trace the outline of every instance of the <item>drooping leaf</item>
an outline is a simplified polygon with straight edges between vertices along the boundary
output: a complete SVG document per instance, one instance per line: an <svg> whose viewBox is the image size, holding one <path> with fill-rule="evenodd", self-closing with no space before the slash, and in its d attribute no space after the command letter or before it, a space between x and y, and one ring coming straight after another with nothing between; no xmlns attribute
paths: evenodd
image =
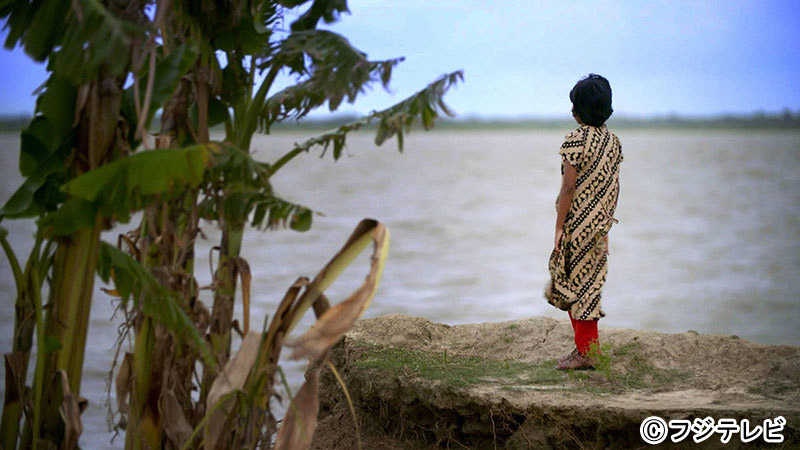
<svg viewBox="0 0 800 450"><path fill-rule="evenodd" d="M355 121L344 124L333 130L307 140L299 144L295 144L294 148L270 166L270 174L274 174L300 153L307 152L312 148L320 145L323 149L323 154L329 147L333 148L333 159L338 159L345 146L348 133L357 130L374 122L379 121L375 139L376 145L380 145L394 135L398 135L398 141L399 151L403 149L402 133L408 133L417 118L421 119L423 127L427 130L433 126L433 122L439 111L449 116L454 116L444 103L443 97L447 90L457 82L463 79L463 74L460 70L441 77L420 91L389 108L375 112Z"/></svg>
<svg viewBox="0 0 800 450"><path fill-rule="evenodd" d="M248 384L251 388L260 384L264 378L270 379L274 376L278 359L280 355L284 337L288 334L289 328L293 321L292 313L302 290L308 285L309 281L306 277L299 277L287 290L275 311L260 345L255 363L248 377Z"/></svg>
<svg viewBox="0 0 800 450"><path fill-rule="evenodd" d="M276 440L276 448L287 449L303 449L309 446L317 423L318 403L318 375L327 351L355 321L369 304L376 291L388 252L389 238L387 229L377 221L366 219L360 222L343 247L310 283L304 278L299 278L287 292L274 314L266 333L251 338L250 346L258 345L258 351L239 350L249 356L239 372L250 371L243 388L256 387L266 379L271 384L283 339L297 323L307 309L323 296L322 291L326 289L370 242L374 244L369 273L363 285L345 301L325 311L311 329L291 344L295 349L293 357L309 356L311 369L307 371L307 380L291 403ZM238 383L218 392L216 396L241 388ZM221 386L230 377L218 379ZM299 297L300 289L305 289Z"/></svg>

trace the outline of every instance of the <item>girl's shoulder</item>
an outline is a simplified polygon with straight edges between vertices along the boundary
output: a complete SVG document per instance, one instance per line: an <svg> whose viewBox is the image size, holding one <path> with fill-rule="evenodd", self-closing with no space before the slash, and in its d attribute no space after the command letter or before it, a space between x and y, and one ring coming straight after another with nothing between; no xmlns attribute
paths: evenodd
<svg viewBox="0 0 800 450"><path fill-rule="evenodd" d="M590 132L600 133L603 139L606 140L606 134L608 137L608 141L620 146L621 146L619 138L617 135L609 130L606 124L599 127L595 127L587 126L585 127L591 128Z"/></svg>
<svg viewBox="0 0 800 450"><path fill-rule="evenodd" d="M563 149L569 148L582 147L586 141L588 135L590 131L586 125L582 125L573 130L565 136L564 141L561 147Z"/></svg>

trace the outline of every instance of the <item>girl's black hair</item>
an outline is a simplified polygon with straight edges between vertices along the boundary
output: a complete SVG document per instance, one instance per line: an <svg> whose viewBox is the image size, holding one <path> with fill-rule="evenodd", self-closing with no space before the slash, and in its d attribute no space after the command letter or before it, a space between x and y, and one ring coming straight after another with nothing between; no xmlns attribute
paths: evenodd
<svg viewBox="0 0 800 450"><path fill-rule="evenodd" d="M582 123L598 127L603 125L613 112L612 106L612 92L610 84L606 78L596 74L591 74L579 80L570 92L569 97L573 105L573 112L580 118Z"/></svg>

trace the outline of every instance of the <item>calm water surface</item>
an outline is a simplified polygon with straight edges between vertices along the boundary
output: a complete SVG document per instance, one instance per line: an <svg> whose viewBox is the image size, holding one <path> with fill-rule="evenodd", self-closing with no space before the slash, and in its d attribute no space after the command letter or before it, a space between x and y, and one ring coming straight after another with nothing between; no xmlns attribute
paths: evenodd
<svg viewBox="0 0 800 450"><path fill-rule="evenodd" d="M272 179L278 194L323 213L308 233L248 231L243 252L253 271L253 312L255 327L268 315L297 276L314 276L342 244L360 219L367 216L383 221L391 231L391 248L381 287L366 316L403 313L450 324L508 320L540 315L567 319L547 304L542 297L553 236L554 200L560 184L557 149L567 131L494 131L413 133L407 140L405 152L399 155L393 142L376 149L369 134L351 137L346 155L336 163L315 153L298 157ZM660 131L619 131L624 153L617 224L610 235L610 267L604 297L603 327L626 327L677 333L691 329L704 333L733 334L762 343L800 345L800 296L796 287L800 278L800 132ZM118 326L108 297L98 291L93 307L82 394L91 401L84 418L83 447L109 448L105 387ZM21 182L17 172L18 136L0 134L0 200L5 201ZM0 257L0 350L9 351L15 291L7 260ZM255 139L256 158L273 162L305 134L283 134ZM363 281L369 260L365 253L327 292L332 301L342 300ZM27 256L34 227L31 221L3 221L16 251ZM219 234L207 223L197 253L203 257L218 240ZM294 388L301 382L302 364L287 363ZM211 280L206 259L197 263L200 284ZM121 225L103 236L110 241L132 225ZM113 446L124 445L118 437Z"/></svg>

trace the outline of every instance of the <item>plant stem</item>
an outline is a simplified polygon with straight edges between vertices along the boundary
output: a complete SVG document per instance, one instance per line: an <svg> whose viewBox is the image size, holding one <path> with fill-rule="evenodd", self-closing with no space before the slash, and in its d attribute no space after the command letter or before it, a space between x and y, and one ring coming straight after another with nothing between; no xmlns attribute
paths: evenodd
<svg viewBox="0 0 800 450"><path fill-rule="evenodd" d="M65 371L72 394L79 396L91 304L102 221L98 215L93 227L80 230L68 236L59 239L55 254L48 306L44 319L40 290L33 287L40 286L39 271L32 268L29 275L31 285L29 289L36 310L37 326L37 362L34 386L34 418L32 430L28 424L26 434L32 433L33 449L42 437L57 443L61 441L61 419L59 411L62 399L58 383L50 383L60 369ZM30 440L23 438L23 445Z"/></svg>
<svg viewBox="0 0 800 450"><path fill-rule="evenodd" d="M4 402L2 416L0 423L0 448L16 448L17 438L23 407L24 392L19 391L20 386L24 384L26 378L32 338L33 326L27 325L30 321L29 313L32 308L27 293L27 270L25 275L21 272L18 260L6 237L7 233L4 229L0 229L0 244L5 252L14 276L17 293L15 308L14 340L11 353L6 355L5 376L6 381ZM21 373L13 373L13 359L20 359ZM35 245L28 263L29 268L38 245Z"/></svg>
<svg viewBox="0 0 800 450"><path fill-rule="evenodd" d="M220 370L230 357L231 345L231 332L237 280L236 260L240 254L244 230L244 224L227 221L223 230L219 264L215 277L216 288L214 298L211 321L209 332L209 338L212 349L219 362ZM201 398L205 398L217 373L208 367L204 373L201 394Z"/></svg>

